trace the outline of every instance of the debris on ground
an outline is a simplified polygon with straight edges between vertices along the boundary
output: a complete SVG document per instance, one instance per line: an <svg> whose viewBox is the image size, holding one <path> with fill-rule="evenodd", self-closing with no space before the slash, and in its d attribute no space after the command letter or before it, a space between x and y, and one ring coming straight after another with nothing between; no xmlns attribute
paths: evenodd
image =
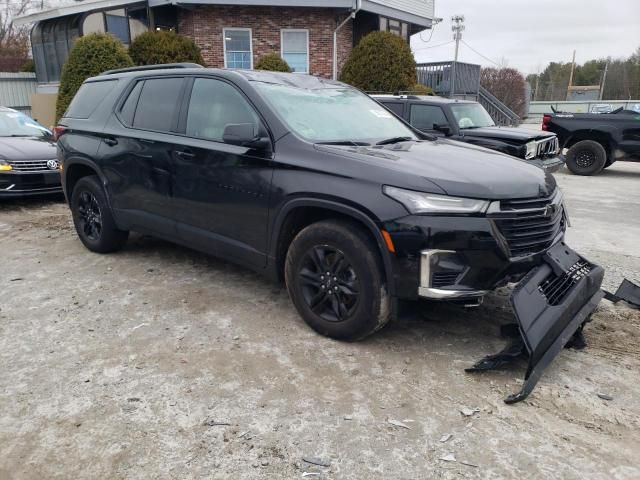
<svg viewBox="0 0 640 480"><path fill-rule="evenodd" d="M451 434L446 434L442 436L439 441L442 443L444 443L451 439L453 435Z"/></svg>
<svg viewBox="0 0 640 480"><path fill-rule="evenodd" d="M411 427L400 421L391 419L388 419L387 421L388 423L397 427L403 428L406 429L411 429Z"/></svg>
<svg viewBox="0 0 640 480"><path fill-rule="evenodd" d="M463 416L468 417L472 416L476 413L480 413L480 409L478 408L470 409L465 407L460 409L460 412Z"/></svg>
<svg viewBox="0 0 640 480"><path fill-rule="evenodd" d="M614 398L612 396L605 394L601 393L597 393L597 396L602 399L608 401L612 401Z"/></svg>
<svg viewBox="0 0 640 480"><path fill-rule="evenodd" d="M456 457L451 453L439 457L439 460L447 462L457 462Z"/></svg>
<svg viewBox="0 0 640 480"><path fill-rule="evenodd" d="M328 467L330 466L330 462L316 457L310 457L304 456L302 459L304 462L315 465L323 467Z"/></svg>

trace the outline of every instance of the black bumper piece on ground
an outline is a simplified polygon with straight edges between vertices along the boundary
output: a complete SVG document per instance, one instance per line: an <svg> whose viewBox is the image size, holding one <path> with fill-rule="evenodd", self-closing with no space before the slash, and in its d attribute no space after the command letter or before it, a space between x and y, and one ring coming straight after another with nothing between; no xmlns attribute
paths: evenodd
<svg viewBox="0 0 640 480"><path fill-rule="evenodd" d="M474 365L469 371L480 371L498 368L525 353L528 353L529 361L522 390L506 398L505 402L511 404L525 399L531 393L545 369L580 328L589 318L604 295L600 288L604 274L604 269L587 261L561 242L550 249L544 256L544 263L530 271L516 286L511 297L511 302L517 321L522 340L515 343L499 354L487 357ZM522 346L527 349L524 353Z"/></svg>

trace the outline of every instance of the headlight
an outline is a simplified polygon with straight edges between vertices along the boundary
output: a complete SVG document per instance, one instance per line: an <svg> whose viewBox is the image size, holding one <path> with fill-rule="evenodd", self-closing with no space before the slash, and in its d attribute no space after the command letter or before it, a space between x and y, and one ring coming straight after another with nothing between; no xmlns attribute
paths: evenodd
<svg viewBox="0 0 640 480"><path fill-rule="evenodd" d="M12 166L5 160L2 158L0 158L0 171L10 171L12 170Z"/></svg>
<svg viewBox="0 0 640 480"><path fill-rule="evenodd" d="M466 213L481 213L486 211L489 205L488 201L476 199L447 196L401 189L394 187L384 186L383 191L386 195L396 200L404 205L410 213L414 214L435 213L451 213L455 214Z"/></svg>
<svg viewBox="0 0 640 480"><path fill-rule="evenodd" d="M530 141L524 146L526 146L525 159L529 160L535 158L537 153L537 142L535 141Z"/></svg>

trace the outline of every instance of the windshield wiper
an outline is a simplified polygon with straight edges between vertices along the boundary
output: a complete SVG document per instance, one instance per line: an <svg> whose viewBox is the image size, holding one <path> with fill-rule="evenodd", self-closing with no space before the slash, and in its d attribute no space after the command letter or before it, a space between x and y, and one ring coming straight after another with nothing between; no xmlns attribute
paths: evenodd
<svg viewBox="0 0 640 480"><path fill-rule="evenodd" d="M316 144L323 145L337 145L358 146L370 146L371 144L369 143L356 141L346 140L342 140L340 141L332 141L320 142L316 142Z"/></svg>
<svg viewBox="0 0 640 480"><path fill-rule="evenodd" d="M405 141L415 140L411 137L405 136L400 136L398 137L392 137L381 141L376 143L376 145L385 145L397 143Z"/></svg>

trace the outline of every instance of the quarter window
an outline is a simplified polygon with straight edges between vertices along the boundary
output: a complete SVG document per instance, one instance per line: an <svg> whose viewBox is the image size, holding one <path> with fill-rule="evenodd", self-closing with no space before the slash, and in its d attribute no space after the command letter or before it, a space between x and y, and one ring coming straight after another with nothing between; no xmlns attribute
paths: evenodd
<svg viewBox="0 0 640 480"><path fill-rule="evenodd" d="M190 100L186 126L186 132L188 136L221 142L225 127L229 124L237 124L248 123L253 124L256 132L259 121L256 113L247 101L238 90L229 84L219 80L203 78L198 78L194 82Z"/></svg>
<svg viewBox="0 0 640 480"><path fill-rule="evenodd" d="M145 81L139 98L133 121L133 127L143 129L170 132L172 128L177 112L178 100L180 96L183 78L157 78Z"/></svg>
<svg viewBox="0 0 640 480"><path fill-rule="evenodd" d="M308 30L281 30L281 54L283 58L294 72L303 73L308 73Z"/></svg>
<svg viewBox="0 0 640 480"><path fill-rule="evenodd" d="M435 125L448 125L448 122L441 108L437 106L423 105L411 105L410 121L411 125L420 130L433 130Z"/></svg>
<svg viewBox="0 0 640 480"><path fill-rule="evenodd" d="M252 37L250 29L224 29L224 42L225 68L253 69L252 56Z"/></svg>

